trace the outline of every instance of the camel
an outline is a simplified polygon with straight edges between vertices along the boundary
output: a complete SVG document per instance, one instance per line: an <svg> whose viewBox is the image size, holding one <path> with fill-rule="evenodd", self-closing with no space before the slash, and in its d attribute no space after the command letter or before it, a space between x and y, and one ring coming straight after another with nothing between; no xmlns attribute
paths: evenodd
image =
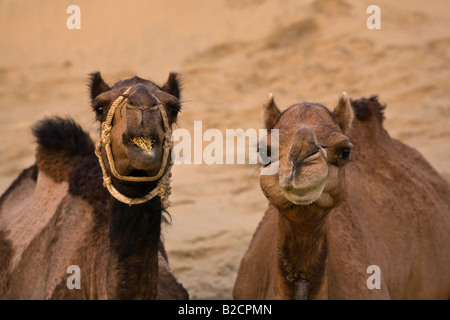
<svg viewBox="0 0 450 320"><path fill-rule="evenodd" d="M284 300L329 299L450 299L450 185L435 170L418 151L389 136L383 125L385 106L380 103L377 96L350 100L344 92L333 112L318 103L298 103L281 112L272 96L264 107L264 122L267 129L278 129L278 156L267 166L272 166L277 160L279 168L277 174L260 176L261 189L270 203L240 263L233 291L233 299L280 299ZM267 140L268 153L273 149L270 135Z"/></svg>
<svg viewBox="0 0 450 320"><path fill-rule="evenodd" d="M166 157L171 148L171 129L181 108L179 75L171 72L163 87L151 81L136 77L118 82L110 87L98 72L90 74L90 92L92 108L101 127L101 136L97 149L87 133L70 118L47 118L37 123L32 129L37 141L36 163L22 172L0 199L0 298L5 299L188 299L188 293L176 279L169 266L161 232L161 225L170 222L167 210L169 204L171 160Z"/></svg>

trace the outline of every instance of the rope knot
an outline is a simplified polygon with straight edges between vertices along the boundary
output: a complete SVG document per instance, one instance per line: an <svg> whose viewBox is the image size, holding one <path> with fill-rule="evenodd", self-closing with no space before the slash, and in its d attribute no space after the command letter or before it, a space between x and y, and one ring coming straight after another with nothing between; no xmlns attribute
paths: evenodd
<svg viewBox="0 0 450 320"><path fill-rule="evenodd" d="M109 134L108 136L106 136L102 138L102 144L107 145L108 143L108 146L111 142Z"/></svg>
<svg viewBox="0 0 450 320"><path fill-rule="evenodd" d="M162 198L165 196L165 191L163 187L161 187L163 186L159 187L158 194L159 197Z"/></svg>
<svg viewBox="0 0 450 320"><path fill-rule="evenodd" d="M173 147L173 142L170 140L165 139L163 146L165 148L172 149Z"/></svg>
<svg viewBox="0 0 450 320"><path fill-rule="evenodd" d="M109 185L113 184L112 183L111 177L107 176L104 175L103 178L103 186L106 187Z"/></svg>

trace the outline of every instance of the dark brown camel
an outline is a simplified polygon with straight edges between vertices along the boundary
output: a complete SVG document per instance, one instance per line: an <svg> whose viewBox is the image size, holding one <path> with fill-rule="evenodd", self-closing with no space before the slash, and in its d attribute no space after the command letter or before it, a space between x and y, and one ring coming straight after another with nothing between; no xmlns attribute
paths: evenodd
<svg viewBox="0 0 450 320"><path fill-rule="evenodd" d="M241 262L234 288L234 298L240 299L450 299L450 186L429 164L419 152L390 137L382 125L384 108L375 97L350 102L344 94L333 112L318 104L304 103L295 105L282 112L277 107L272 98L265 107L265 128L279 130L279 169L277 175L261 175L260 183L263 192L269 201L269 206L255 233L248 249Z"/></svg>
<svg viewBox="0 0 450 320"><path fill-rule="evenodd" d="M188 299L188 293L175 278L168 264L161 235L161 224L167 221L168 215L165 210L169 194L170 160L164 160L165 149L170 148L168 133L180 110L180 90L177 74L171 73L166 83L161 87L150 81L135 77L117 83L111 87L106 84L99 73L92 73L90 87L93 109L102 128L101 146L97 151L106 172L102 173L92 140L79 126L70 119L52 118L41 121L32 129L37 141L36 164L24 171L0 198L0 298L8 299ZM70 265L78 266L80 271L81 289L69 289L67 279L72 275L66 272ZM116 192L113 197L103 185ZM107 158L107 148L111 150L112 158ZM112 105L117 107L109 112Z"/></svg>

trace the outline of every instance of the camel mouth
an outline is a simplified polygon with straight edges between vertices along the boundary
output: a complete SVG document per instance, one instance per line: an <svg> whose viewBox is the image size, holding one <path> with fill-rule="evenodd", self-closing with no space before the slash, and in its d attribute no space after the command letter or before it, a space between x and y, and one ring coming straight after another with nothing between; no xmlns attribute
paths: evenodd
<svg viewBox="0 0 450 320"><path fill-rule="evenodd" d="M161 164L161 154L159 146L156 141L152 138L144 136L137 136L127 139L128 143L127 145L128 149L128 160L132 168L139 170L143 170L149 172L158 171Z"/></svg>
<svg viewBox="0 0 450 320"><path fill-rule="evenodd" d="M320 183L314 186L302 189L293 188L292 186L284 187L281 188L282 191L287 200L297 205L309 205L313 203L318 200L321 196L323 192L325 185L325 181L324 183Z"/></svg>
<svg viewBox="0 0 450 320"><path fill-rule="evenodd" d="M151 151L153 147L152 146L154 142L152 138L149 137L137 136L130 139L130 142L135 145L139 148L145 151Z"/></svg>
<svg viewBox="0 0 450 320"><path fill-rule="evenodd" d="M137 170L136 169L132 170L129 174L130 176L139 177L147 177L148 175L146 171L142 170Z"/></svg>

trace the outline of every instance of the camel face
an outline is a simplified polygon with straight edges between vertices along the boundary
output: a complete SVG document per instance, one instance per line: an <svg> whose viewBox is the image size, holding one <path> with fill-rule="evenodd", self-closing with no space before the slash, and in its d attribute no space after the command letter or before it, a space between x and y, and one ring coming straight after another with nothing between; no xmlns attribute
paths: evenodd
<svg viewBox="0 0 450 320"><path fill-rule="evenodd" d="M314 203L322 207L329 207L335 205L342 199L343 187L343 173L345 165L349 161L350 152L353 146L349 138L345 135L345 131L349 128L352 117L352 110L345 93L333 113L321 105L306 103L295 105L283 112L279 111L272 99L265 108L266 114L265 120L267 129L278 129L279 139L279 169L277 174L272 176L261 176L260 181L262 189L267 198L277 207L282 208L289 207L293 205L310 205Z"/></svg>
<svg viewBox="0 0 450 320"><path fill-rule="evenodd" d="M97 116L97 120L101 123L105 122L108 116L109 110L118 97L126 98L114 111L111 124L110 141L115 166L118 173L124 176L155 176L164 164L162 160L166 132L160 108L164 108L170 126L176 121L177 115L180 110L179 93L179 86L176 74L171 74L165 85L160 87L150 81L136 77L119 82L110 88L101 78L99 74L93 74L91 88L92 107ZM105 163L109 164L106 154L103 150L102 155Z"/></svg>

